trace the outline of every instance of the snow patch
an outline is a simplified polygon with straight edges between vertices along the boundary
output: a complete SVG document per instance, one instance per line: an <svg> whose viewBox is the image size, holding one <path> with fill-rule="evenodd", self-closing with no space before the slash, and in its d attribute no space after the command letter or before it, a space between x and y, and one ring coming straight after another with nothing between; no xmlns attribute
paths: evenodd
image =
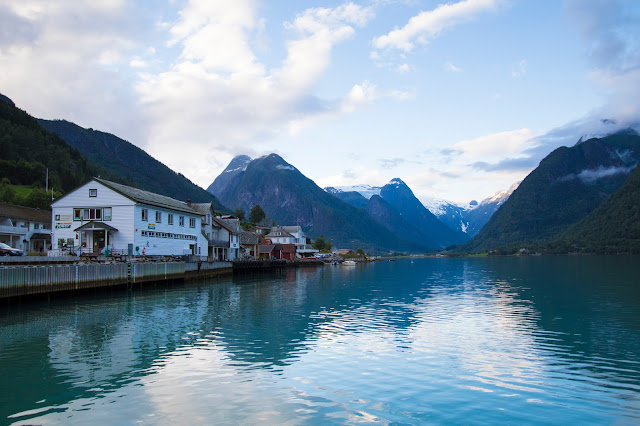
<svg viewBox="0 0 640 426"><path fill-rule="evenodd" d="M331 193L352 192L357 192L361 194L364 198L370 199L374 195L380 195L381 188L368 185L364 184L359 184L361 185L346 186L328 187L324 190Z"/></svg>
<svg viewBox="0 0 640 426"><path fill-rule="evenodd" d="M276 169L285 170L295 170L295 168L293 166L289 165L278 165L277 164Z"/></svg>

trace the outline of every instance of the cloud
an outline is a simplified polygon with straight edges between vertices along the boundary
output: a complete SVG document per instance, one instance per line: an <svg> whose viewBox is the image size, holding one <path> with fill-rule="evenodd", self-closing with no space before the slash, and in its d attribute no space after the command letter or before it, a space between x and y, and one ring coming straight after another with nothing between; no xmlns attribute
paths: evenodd
<svg viewBox="0 0 640 426"><path fill-rule="evenodd" d="M620 174L630 174L634 170L635 166L631 167L605 167L601 166L595 169L586 169L576 174L570 174L559 179L561 181L568 181L578 179L587 184L593 184L598 180L604 178L614 176Z"/></svg>
<svg viewBox="0 0 640 426"><path fill-rule="evenodd" d="M462 72L462 69L456 66L452 63L447 61L443 66L445 70L454 73L458 73Z"/></svg>
<svg viewBox="0 0 640 426"><path fill-rule="evenodd" d="M375 38L372 43L375 48L380 50L389 49L396 49L408 52L412 50L416 43L424 44L438 36L440 32L448 28L471 19L482 12L493 9L497 6L499 0L464 0L456 3L441 4L433 10L420 12L417 16L412 17L404 27L393 30L386 34Z"/></svg>
<svg viewBox="0 0 640 426"><path fill-rule="evenodd" d="M315 85L330 65L333 47L355 36L356 29L366 24L373 16L373 9L347 2L334 8L310 8L296 15L292 21L284 23L286 55L280 65L270 69L259 60L254 51L265 46L255 46L256 35L264 31L264 20L255 14L258 9L253 0L217 1L191 0L181 12L178 19L167 30L170 35L169 46L180 49L179 60L171 69L157 73L144 74L136 88L142 106L147 114L146 120L149 130L149 153L168 162L167 166L180 170L188 170L189 177L201 183L212 180L211 165L194 161L193 156L184 155L185 151L199 152L206 157L228 157L250 151L261 151L265 142L285 132L292 135L320 121L351 113L381 97L393 95L378 91L376 86L366 81L354 84L347 93L336 99L321 99L311 94Z"/></svg>
<svg viewBox="0 0 640 426"><path fill-rule="evenodd" d="M639 11L635 2L607 1L600 0L584 2L577 0L568 0L566 9L568 16L574 21L587 45L585 55L595 68L588 76L595 85L605 90L607 98L603 106L590 118L607 118L619 121L634 121L640 117L640 33L637 29L640 24Z"/></svg>
<svg viewBox="0 0 640 426"><path fill-rule="evenodd" d="M380 167L384 169L389 169L394 168L401 164L402 164L407 160L400 158L394 158L392 159L382 159L378 160Z"/></svg>
<svg viewBox="0 0 640 426"><path fill-rule="evenodd" d="M516 66L512 71L510 75L514 78L520 78L526 74L527 70L527 61L523 59Z"/></svg>

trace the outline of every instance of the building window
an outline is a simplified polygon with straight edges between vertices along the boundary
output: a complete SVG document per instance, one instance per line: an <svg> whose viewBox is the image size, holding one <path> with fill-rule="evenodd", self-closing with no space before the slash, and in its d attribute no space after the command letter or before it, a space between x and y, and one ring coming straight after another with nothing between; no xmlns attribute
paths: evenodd
<svg viewBox="0 0 640 426"><path fill-rule="evenodd" d="M195 228L196 226L196 219L194 218L190 218L189 223L190 228Z"/></svg>
<svg viewBox="0 0 640 426"><path fill-rule="evenodd" d="M144 221L148 221L148 209L142 209L141 212L141 220Z"/></svg>
<svg viewBox="0 0 640 426"><path fill-rule="evenodd" d="M173 225L174 219L174 215L172 214L168 214L168 225Z"/></svg>
<svg viewBox="0 0 640 426"><path fill-rule="evenodd" d="M79 221L83 219L82 214L82 210L80 209L74 209L74 221ZM58 218L55 220L59 220Z"/></svg>
<svg viewBox="0 0 640 426"><path fill-rule="evenodd" d="M179 216L179 226L184 226L184 216Z"/></svg>
<svg viewBox="0 0 640 426"><path fill-rule="evenodd" d="M103 211L103 220L106 221L111 221L111 215L112 209L110 208L104 208Z"/></svg>
<svg viewBox="0 0 640 426"><path fill-rule="evenodd" d="M162 221L162 212L158 211L156 211L155 214L156 223L161 223Z"/></svg>
<svg viewBox="0 0 640 426"><path fill-rule="evenodd" d="M89 197L97 197L97 189L89 189Z"/></svg>

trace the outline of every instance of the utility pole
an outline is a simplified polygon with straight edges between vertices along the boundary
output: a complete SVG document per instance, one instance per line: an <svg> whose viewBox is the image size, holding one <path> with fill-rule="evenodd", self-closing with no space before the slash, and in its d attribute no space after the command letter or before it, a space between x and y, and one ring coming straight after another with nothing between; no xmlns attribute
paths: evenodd
<svg viewBox="0 0 640 426"><path fill-rule="evenodd" d="M46 168L46 192L48 192L48 168Z"/></svg>

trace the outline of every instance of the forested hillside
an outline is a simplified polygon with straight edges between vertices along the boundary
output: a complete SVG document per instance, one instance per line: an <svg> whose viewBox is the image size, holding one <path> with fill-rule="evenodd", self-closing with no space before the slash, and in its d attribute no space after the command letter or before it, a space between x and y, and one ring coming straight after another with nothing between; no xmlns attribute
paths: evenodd
<svg viewBox="0 0 640 426"><path fill-rule="evenodd" d="M136 146L112 134L85 128L64 120L39 120L40 124L49 130L55 133L70 145L82 152L92 162L111 171L129 184L156 193L184 201L189 199L194 202L212 202L216 210L223 212L229 212L215 196L192 182L183 175L175 172Z"/></svg>

